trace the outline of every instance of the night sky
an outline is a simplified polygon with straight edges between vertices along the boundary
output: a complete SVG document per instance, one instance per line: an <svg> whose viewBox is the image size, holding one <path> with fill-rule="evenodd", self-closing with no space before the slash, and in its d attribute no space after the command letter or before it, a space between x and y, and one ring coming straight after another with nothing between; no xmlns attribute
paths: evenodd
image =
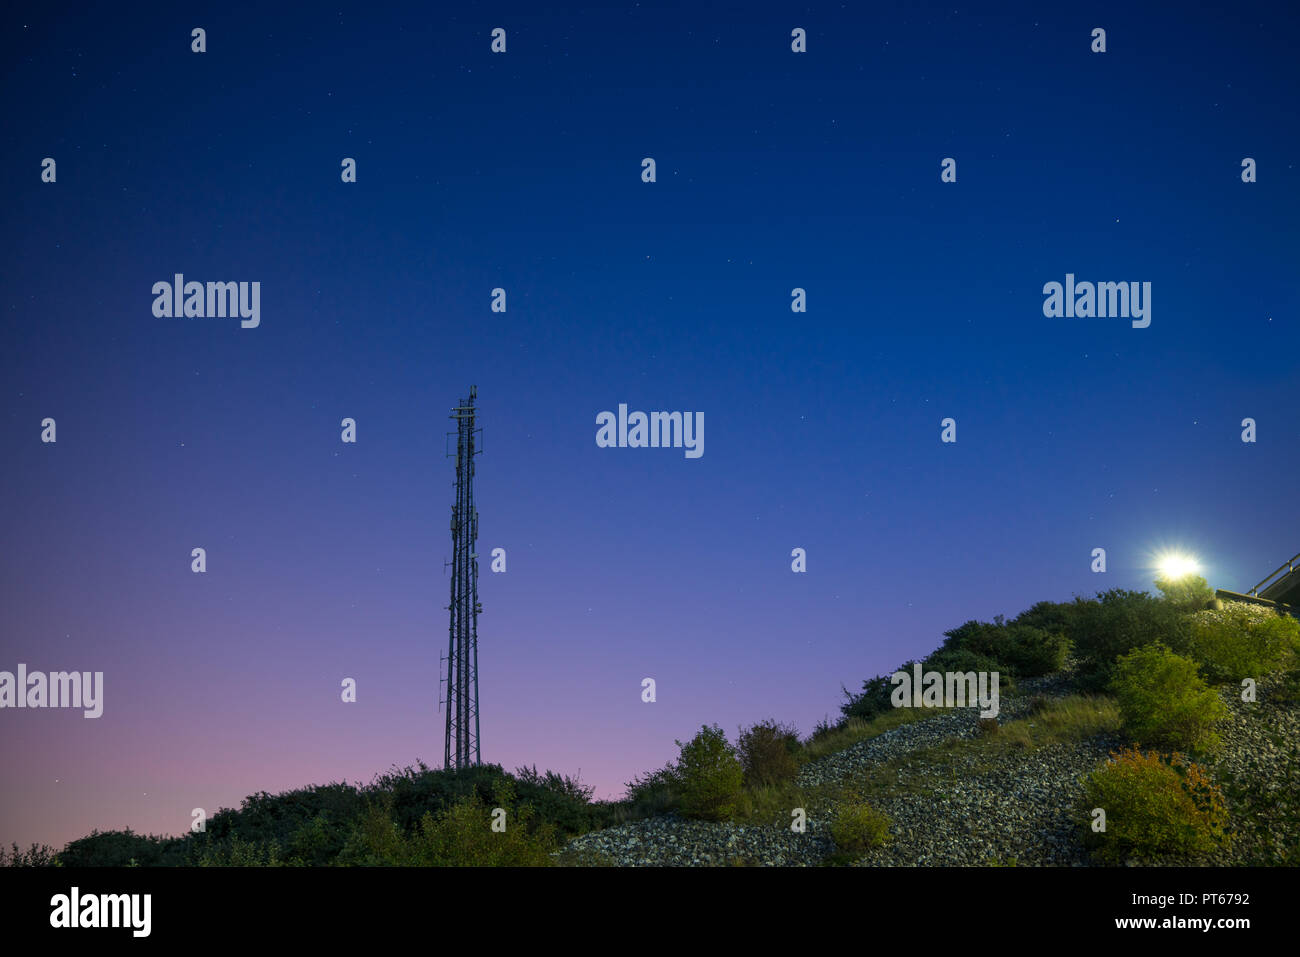
<svg viewBox="0 0 1300 957"><path fill-rule="evenodd" d="M9 9L3 14L3 254L0 258L0 669L104 671L104 716L54 709L0 711L0 841L63 843L100 827L173 834L243 797L443 760L439 675L447 644L451 406L477 384L484 437L476 483L480 516L482 759L578 774L604 798L668 759L704 722L735 729L772 716L808 732L866 678L931 651L956 624L1113 587L1151 588L1153 554L1172 546L1197 554L1212 585L1244 591L1300 548L1294 501L1300 441L1298 17L1289 3L1212 12L1183 4L984 4L641 4L540 12L536 4L323 5L286 15L269 4ZM596 415L619 407L705 412L705 451L596 447ZM152 286L179 273L188 280L261 282L260 321L154 317ZM1151 320L1045 318L1043 285L1076 280L1151 282ZM507 549L507 573L487 570L494 547ZM957 443L940 442L942 418L957 420ZM939 181L944 157L957 160L957 183ZM357 420L357 443L340 441L342 418ZM206 29L207 53L191 53L192 28ZM492 28L507 30L507 52L490 51ZM189 570L194 547L207 549L207 572ZM1258 182L1242 183L1242 158L1256 159ZM658 701L641 702L642 678L657 680ZM807 573L791 572L794 547L807 549ZM1093 27L1106 29L1107 52L1091 53ZM1096 547L1107 549L1107 573L1089 571ZM807 30L807 53L791 52L793 28ZM807 290L807 313L791 312L793 288ZM341 182L342 158L356 159L357 182ZM57 420L57 443L41 442L44 418ZM43 158L56 159L57 182L41 182ZM1257 420L1258 442L1241 441L1245 417ZM346 677L357 680L357 703L340 701Z"/></svg>

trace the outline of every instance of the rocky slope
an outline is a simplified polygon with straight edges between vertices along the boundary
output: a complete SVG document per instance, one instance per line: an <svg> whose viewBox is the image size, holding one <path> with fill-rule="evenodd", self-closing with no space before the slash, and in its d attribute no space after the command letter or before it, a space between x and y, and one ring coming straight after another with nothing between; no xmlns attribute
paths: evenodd
<svg viewBox="0 0 1300 957"><path fill-rule="evenodd" d="M1100 733L1089 738L1000 754L993 763L959 749L943 761L924 755L897 768L897 788L872 802L892 819L891 841L851 862L860 866L982 865L996 864L1078 866L1091 863L1070 810L1081 790L1080 780L1125 741L1115 733ZM1220 690L1230 715L1219 729L1225 748L1210 767L1221 774L1237 832L1231 845L1203 864L1270 864L1295 853L1297 801L1300 791L1300 705L1279 702L1275 682L1264 681L1256 703L1244 703L1233 687ZM832 796L810 810L807 832L797 835L787 827L687 821L671 815L585 834L570 843L570 860L623 866L756 864L770 866L819 865L835 852L828 825L835 806ZM810 793L833 794L839 786L869 782L889 761L980 734L975 710L948 712L891 730L803 767L798 782ZM1071 691L1069 674L1020 682L1019 694L1002 700L1002 723L1027 715L1033 696L1061 697ZM1155 863L1184 864L1193 862L1169 860Z"/></svg>

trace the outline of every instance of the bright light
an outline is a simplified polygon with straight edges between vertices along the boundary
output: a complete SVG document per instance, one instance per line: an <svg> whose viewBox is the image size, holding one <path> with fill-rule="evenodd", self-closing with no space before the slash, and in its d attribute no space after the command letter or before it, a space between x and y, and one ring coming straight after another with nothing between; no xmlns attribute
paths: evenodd
<svg viewBox="0 0 1300 957"><path fill-rule="evenodd" d="M1196 573L1199 568L1197 561L1191 556L1179 554L1169 554L1162 557L1159 561L1159 570L1162 578L1171 581L1180 579Z"/></svg>

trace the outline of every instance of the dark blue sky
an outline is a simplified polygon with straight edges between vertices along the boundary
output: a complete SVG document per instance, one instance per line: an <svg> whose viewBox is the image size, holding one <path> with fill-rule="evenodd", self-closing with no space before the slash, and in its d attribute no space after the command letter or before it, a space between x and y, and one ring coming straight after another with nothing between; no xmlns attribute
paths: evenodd
<svg viewBox="0 0 1300 957"><path fill-rule="evenodd" d="M807 730L865 678L933 648L953 625L1109 587L1150 587L1152 553L1171 545L1197 553L1213 585L1244 590L1300 548L1292 497L1300 461L1296 17L1288 4L1219 13L1178 5L800 5L631 6L537 12L530 4L272 9L265 5L4 13L3 268L0 668L104 670L105 716L0 712L0 839L63 841L100 826L181 832L193 807L442 757L437 681L445 645L451 464L443 457L448 408L477 383L486 438L478 475L482 551L507 548L507 574L483 572L480 662L484 759L575 772L610 796L706 721L729 729L772 715ZM704 411L706 453L595 447L595 415L624 401L633 409ZM261 282L261 324L153 317L151 286L180 272L192 280ZM1152 322L1044 318L1042 286L1077 279L1152 283ZM343 416L358 420L358 444L338 441ZM339 702L341 678L357 678L358 703ZM208 573L188 571L194 546L208 549ZM808 549L808 574L789 571L793 547ZM1108 573L1088 571L1094 547L1108 549ZM957 444L939 443L943 417L957 419ZM808 53L790 52L792 28L808 30ZM358 182L340 182L341 158L357 159ZM206 28L208 53L189 52L194 26ZM790 312L792 288L807 289L808 313ZM957 159L958 182L940 183L942 158ZM39 442L44 417L57 419L58 443ZM1242 157L1258 161L1258 183L1240 181ZM1258 420L1258 443L1240 441L1242 418ZM1107 53L1090 53L1092 28L1107 29ZM639 700L644 676L659 682L654 706ZM492 288L507 289L508 312L490 312ZM489 52L496 26L507 29L507 53ZM57 183L40 182L44 157L57 160ZM657 159L657 183L640 181L645 156Z"/></svg>

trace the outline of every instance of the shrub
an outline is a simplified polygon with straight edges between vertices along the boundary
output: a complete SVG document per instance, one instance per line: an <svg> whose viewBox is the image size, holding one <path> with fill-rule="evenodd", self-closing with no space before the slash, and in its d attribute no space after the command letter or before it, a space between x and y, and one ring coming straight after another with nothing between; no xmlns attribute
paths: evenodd
<svg viewBox="0 0 1300 957"><path fill-rule="evenodd" d="M814 729L808 740L808 744L817 743L843 730L850 718L841 718L838 722L832 723L829 716L825 716L815 724Z"/></svg>
<svg viewBox="0 0 1300 957"><path fill-rule="evenodd" d="M934 652L922 662L923 671L935 671L943 673L959 673L974 672L999 673L1000 677L1009 676L1010 672L1005 664L994 658L968 648L945 646ZM913 689L915 695L918 689Z"/></svg>
<svg viewBox="0 0 1300 957"><path fill-rule="evenodd" d="M670 765L658 770L634 777L633 781L627 783L627 794L626 801L630 818L641 819L655 816L678 810L680 806L681 782L675 766Z"/></svg>
<svg viewBox="0 0 1300 957"><path fill-rule="evenodd" d="M136 834L129 828L119 831L94 831L88 836L70 841L58 855L59 860L65 867L100 867L129 866L133 860L138 866L176 866L186 864L187 852L185 839Z"/></svg>
<svg viewBox="0 0 1300 957"><path fill-rule="evenodd" d="M1186 652L1189 627L1184 614L1176 605L1142 592L1113 589L1099 595L1097 600L1081 602L1076 609L1073 635L1074 649L1080 661L1080 683L1085 688L1095 690L1105 687L1113 675L1117 656L1159 641L1177 653Z"/></svg>
<svg viewBox="0 0 1300 957"><path fill-rule="evenodd" d="M1300 623L1292 618L1278 615L1271 609L1233 601L1222 610L1205 610L1193 614L1190 619L1189 653L1201 663L1209 680L1216 683L1237 682L1246 677L1256 678L1281 666L1289 649L1300 636Z"/></svg>
<svg viewBox="0 0 1300 957"><path fill-rule="evenodd" d="M426 812L412 830L403 829L394 819L392 798L384 795L370 804L352 832L338 860L340 864L358 866L548 866L554 863L550 853L557 848L555 826L549 822L536 822L530 805L515 805L512 785L502 784L488 803L476 794L462 798L439 813ZM495 805L505 811L504 830L494 830Z"/></svg>
<svg viewBox="0 0 1300 957"><path fill-rule="evenodd" d="M1119 657L1111 687L1117 698L1125 730L1140 744L1179 749L1213 750L1220 742L1212 727L1226 715L1226 709L1216 693L1205 684L1194 661L1176 654L1160 643L1154 643Z"/></svg>
<svg viewBox="0 0 1300 957"><path fill-rule="evenodd" d="M25 852L17 843L13 842L9 851L0 845L0 867L53 867L62 866L54 849L47 845L32 843Z"/></svg>
<svg viewBox="0 0 1300 957"><path fill-rule="evenodd" d="M843 692L847 701L840 707L845 719L856 718L867 721L879 715L895 710L891 701L891 693L894 686L890 680L890 675L879 675L864 681L862 691L856 695L851 695L846 688ZM899 667L898 671L910 671L915 662L909 661Z"/></svg>
<svg viewBox="0 0 1300 957"><path fill-rule="evenodd" d="M245 841L236 835L230 841L206 846L197 855L198 866L209 867L272 867L283 866L286 862L281 859L278 845L274 842L257 843Z"/></svg>
<svg viewBox="0 0 1300 957"><path fill-rule="evenodd" d="M1073 642L1075 638L1075 630L1082 608L1090 601L1082 598L1076 598L1070 602L1040 601L1017 616L1011 624L1032 627L1049 634L1059 634Z"/></svg>
<svg viewBox="0 0 1300 957"><path fill-rule="evenodd" d="M1119 751L1087 777L1079 810L1087 841L1097 847L1100 858L1115 863L1127 856L1146 857L1161 854L1175 854L1193 857L1207 854L1229 840L1225 830L1228 821L1223 796L1202 767L1176 754L1164 761L1156 752L1143 753L1135 748ZM1106 831L1092 831L1092 814L1095 807L1105 810Z"/></svg>
<svg viewBox="0 0 1300 957"><path fill-rule="evenodd" d="M684 744L679 741L680 755L677 766L677 779L680 784L681 810L684 816L710 820L727 820L735 814L743 780L743 768L720 726L704 726L692 740Z"/></svg>
<svg viewBox="0 0 1300 957"><path fill-rule="evenodd" d="M831 835L838 849L844 852L860 854L869 849L879 847L889 840L890 818L864 801L853 800L840 805L831 826Z"/></svg>
<svg viewBox="0 0 1300 957"><path fill-rule="evenodd" d="M1204 578L1199 576L1191 575L1176 579L1166 579L1159 576L1154 582L1166 601L1178 606L1185 611L1204 609L1215 597L1215 593Z"/></svg>
<svg viewBox="0 0 1300 957"><path fill-rule="evenodd" d="M1059 631L1052 632L1021 622L1006 624L1000 616L992 623L971 620L945 633L945 642L921 662L923 670L945 673L999 673L1000 694L1012 694L1015 690L1015 677L1034 677L1058 671L1063 665L1071 646L1067 637ZM894 687L891 676L899 671L911 672L916 661L908 661L889 674L876 676L864 682L860 693L854 695L844 690L846 701L840 708L844 716L869 721L894 709L891 697Z"/></svg>
<svg viewBox="0 0 1300 957"><path fill-rule="evenodd" d="M946 633L945 643L926 660L926 667L941 671L983 671L1023 677L1034 677L1060 671L1071 645L1061 632L1054 633L1023 623L1005 624L1000 617L993 623L970 621Z"/></svg>
<svg viewBox="0 0 1300 957"><path fill-rule="evenodd" d="M1061 670L1072 645L1062 632L1050 632L1033 626L1012 624L1006 627L1010 642L1008 662L1014 674L1019 677L1035 677L1054 673Z"/></svg>
<svg viewBox="0 0 1300 957"><path fill-rule="evenodd" d="M356 788L344 782L296 789L273 795L263 791L247 796L238 809L222 808L208 818L205 832L187 834L185 842L191 860L220 866L251 864L255 857L263 864L272 863L273 851L297 858L295 862L313 866L328 864L341 848L363 805Z"/></svg>
<svg viewBox="0 0 1300 957"><path fill-rule="evenodd" d="M551 866L550 853L556 849L555 828L549 821L533 825L533 813L531 806L505 807L504 830L493 830L496 811L475 797L456 803L439 817L426 813L412 842L416 863L438 866Z"/></svg>
<svg viewBox="0 0 1300 957"><path fill-rule="evenodd" d="M743 773L743 779L746 786L751 788L777 785L793 779L797 772L797 756L801 748L797 730L793 727L780 724L772 720L767 720L740 731L737 744L737 750Z"/></svg>
<svg viewBox="0 0 1300 957"><path fill-rule="evenodd" d="M577 781L549 771L538 773L535 768L520 768L514 778L499 765L483 764L461 769L430 769L422 763L377 777L357 798L358 806L363 798L373 800L387 794L393 797L393 820L405 831L411 831L429 811L436 817L451 806L474 796L484 804L495 801L494 796L500 788L509 787L519 804L530 806L535 813L530 821L552 821L561 835L573 836L607 824L608 810L588 802L590 790ZM355 820L361 811L356 810L349 816Z"/></svg>

